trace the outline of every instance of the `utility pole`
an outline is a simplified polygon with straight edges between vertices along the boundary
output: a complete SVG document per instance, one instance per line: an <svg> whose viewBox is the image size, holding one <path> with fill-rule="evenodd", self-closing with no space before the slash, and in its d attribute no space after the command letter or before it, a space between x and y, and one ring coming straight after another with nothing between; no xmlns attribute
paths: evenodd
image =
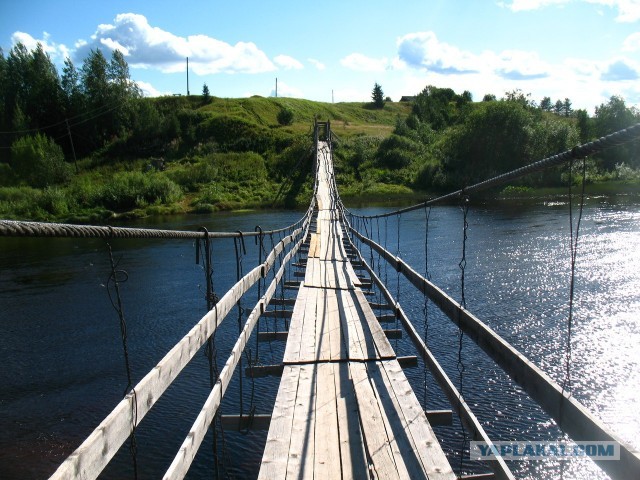
<svg viewBox="0 0 640 480"><path fill-rule="evenodd" d="M334 102L334 91L332 88L332 105Z"/></svg>
<svg viewBox="0 0 640 480"><path fill-rule="evenodd" d="M66 124L70 141L73 154L74 162L76 173L76 174L80 172L78 167L76 155L73 141L69 123L67 118L65 120Z"/></svg>
<svg viewBox="0 0 640 480"><path fill-rule="evenodd" d="M276 76L275 83L275 96L277 99L278 95L278 80Z"/></svg>
<svg viewBox="0 0 640 480"><path fill-rule="evenodd" d="M187 96L191 95L190 94L189 89L189 60L187 56L186 58L186 62L187 80Z"/></svg>

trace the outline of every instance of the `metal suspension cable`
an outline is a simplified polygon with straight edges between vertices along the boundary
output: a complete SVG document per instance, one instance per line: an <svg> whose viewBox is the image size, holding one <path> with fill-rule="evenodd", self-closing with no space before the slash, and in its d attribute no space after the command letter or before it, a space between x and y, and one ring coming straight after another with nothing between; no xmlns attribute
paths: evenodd
<svg viewBox="0 0 640 480"><path fill-rule="evenodd" d="M587 156L599 153L604 150L609 148L631 142L640 138L640 123L631 126L595 140L575 147L570 150L551 156L530 164L472 185L426 201L415 205L382 214L367 216L361 216L348 212L355 217L366 218L385 217L402 214L436 204L456 199L494 187L505 184L511 181L546 169L574 159L581 159Z"/></svg>

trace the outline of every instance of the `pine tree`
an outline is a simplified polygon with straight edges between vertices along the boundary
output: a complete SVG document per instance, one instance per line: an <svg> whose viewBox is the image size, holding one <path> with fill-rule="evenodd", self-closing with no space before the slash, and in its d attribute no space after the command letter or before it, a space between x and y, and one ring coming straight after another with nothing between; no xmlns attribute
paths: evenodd
<svg viewBox="0 0 640 480"><path fill-rule="evenodd" d="M203 84L202 95L202 102L204 106L210 102L210 93L209 88L206 83Z"/></svg>
<svg viewBox="0 0 640 480"><path fill-rule="evenodd" d="M383 108L384 106L384 94L381 86L376 82L373 89L372 93L372 97L373 105L377 108Z"/></svg>

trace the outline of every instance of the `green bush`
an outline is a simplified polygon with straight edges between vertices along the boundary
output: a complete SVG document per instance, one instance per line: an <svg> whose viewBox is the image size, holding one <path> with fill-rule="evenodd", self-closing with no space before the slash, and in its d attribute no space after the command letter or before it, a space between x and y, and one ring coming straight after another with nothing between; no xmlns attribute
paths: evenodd
<svg viewBox="0 0 640 480"><path fill-rule="evenodd" d="M279 124L284 126L293 124L294 118L294 112L290 109L286 107L284 107L278 112L277 116L277 120Z"/></svg>
<svg viewBox="0 0 640 480"><path fill-rule="evenodd" d="M17 139L11 146L11 164L16 174L30 185L36 187L43 187L63 183L69 180L72 174L72 167L65 162L62 149L50 138L39 133L34 136L27 136Z"/></svg>
<svg viewBox="0 0 640 480"><path fill-rule="evenodd" d="M176 202L182 198L182 192L179 186L165 175L161 173L121 172L115 174L109 184L105 184L95 199L97 206L102 206L114 211L126 211L155 204Z"/></svg>

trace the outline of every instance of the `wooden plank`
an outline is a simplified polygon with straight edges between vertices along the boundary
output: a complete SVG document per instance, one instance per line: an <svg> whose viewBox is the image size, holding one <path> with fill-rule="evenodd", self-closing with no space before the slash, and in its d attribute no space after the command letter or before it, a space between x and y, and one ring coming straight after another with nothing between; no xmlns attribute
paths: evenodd
<svg viewBox="0 0 640 480"><path fill-rule="evenodd" d="M350 362L349 367L354 387L360 421L363 434L365 449L377 477L381 479L394 479L407 478L407 472L394 462L394 455L390 445L391 441L388 437L383 418L385 414L380 411L380 407L369 380L369 376L365 364L358 362Z"/></svg>
<svg viewBox="0 0 640 480"><path fill-rule="evenodd" d="M337 302L340 309L340 322L346 348L346 359L362 360L369 357L366 356L367 349L361 324L352 302L350 291L336 291Z"/></svg>
<svg viewBox="0 0 640 480"><path fill-rule="evenodd" d="M285 478L286 476L294 412L299 380L300 367L294 366L285 366L282 379L279 386L262 460L258 478L265 480Z"/></svg>
<svg viewBox="0 0 640 480"><path fill-rule="evenodd" d="M443 409L445 410L428 410L425 412L430 425L432 426L452 426L453 414L452 410Z"/></svg>
<svg viewBox="0 0 640 480"><path fill-rule="evenodd" d="M356 289L355 294L357 305L364 317L370 333L373 338L378 354L381 358L391 358L395 357L395 353L392 348L374 313L361 290Z"/></svg>
<svg viewBox="0 0 640 480"><path fill-rule="evenodd" d="M287 477L304 480L308 479L312 480L314 476L315 430L316 386L316 367L312 365L302 365L297 367L300 371L299 379L292 424L286 474ZM282 476L270 478L285 478Z"/></svg>
<svg viewBox="0 0 640 480"><path fill-rule="evenodd" d="M226 430L231 430L235 431L248 430L256 431L261 430L269 430L272 415L268 414L255 414L251 415L246 414L242 415L220 415L221 426Z"/></svg>
<svg viewBox="0 0 640 480"><path fill-rule="evenodd" d="M337 409L337 419L339 434L340 460L343 478L363 479L370 478L369 470L359 418L358 408L348 363L333 364Z"/></svg>
<svg viewBox="0 0 640 480"><path fill-rule="evenodd" d="M307 294L307 301L304 316L304 320L298 361L311 361L316 359L317 325L318 324L316 315L318 296L321 290L314 288L309 288L309 292Z"/></svg>
<svg viewBox="0 0 640 480"><path fill-rule="evenodd" d="M299 289L289 328L289 335L287 343L285 347L284 362L297 362L299 359L300 350L302 341L302 333L307 299L310 289L304 286Z"/></svg>
<svg viewBox="0 0 640 480"><path fill-rule="evenodd" d="M315 233L314 232L311 236L310 248L309 249L308 258L318 258L319 256L319 248L320 238L319 234Z"/></svg>
<svg viewBox="0 0 640 480"><path fill-rule="evenodd" d="M264 377L271 376L281 377L283 373L284 369L284 364L277 364L275 365L256 365L249 367L245 367L245 376L251 378L260 378Z"/></svg>
<svg viewBox="0 0 640 480"><path fill-rule="evenodd" d="M257 337L258 337L258 341L262 342L275 341L286 341L289 335L289 331L275 331L273 332L266 331L262 332L258 332Z"/></svg>
<svg viewBox="0 0 640 480"><path fill-rule="evenodd" d="M266 318L291 318L293 314L293 310L264 310L266 311L262 312L261 317Z"/></svg>
<svg viewBox="0 0 640 480"><path fill-rule="evenodd" d="M405 432L407 440L411 443L414 453L418 455L422 470L430 479L449 480L455 480L456 477L447 460L428 421L427 417L400 366L396 360L380 361L379 368L382 380L387 388L386 398L390 399L393 403L401 425L399 429Z"/></svg>
<svg viewBox="0 0 640 480"><path fill-rule="evenodd" d="M316 330L315 353L316 360L321 361L331 360L331 345L329 319L326 311L325 310L325 303L324 299L328 291L324 289L318 289L316 300Z"/></svg>
<svg viewBox="0 0 640 480"><path fill-rule="evenodd" d="M330 344L330 360L338 360L346 357L348 351L344 342L344 336L342 330L340 318L340 312L338 306L337 296L335 291L331 290L325 290L324 300L325 302L325 306L324 310L329 322Z"/></svg>
<svg viewBox="0 0 640 480"><path fill-rule="evenodd" d="M314 466L314 477L318 479L340 479L342 474L340 462L336 460L340 459L339 435L337 417L336 391L333 365L326 363L317 365L317 386L315 416L315 443Z"/></svg>
<svg viewBox="0 0 640 480"><path fill-rule="evenodd" d="M391 391L381 362L367 362L365 365L371 388L380 408L381 416L393 456L394 462L400 478L415 479L427 479L413 439L406 432L406 423L397 400Z"/></svg>

